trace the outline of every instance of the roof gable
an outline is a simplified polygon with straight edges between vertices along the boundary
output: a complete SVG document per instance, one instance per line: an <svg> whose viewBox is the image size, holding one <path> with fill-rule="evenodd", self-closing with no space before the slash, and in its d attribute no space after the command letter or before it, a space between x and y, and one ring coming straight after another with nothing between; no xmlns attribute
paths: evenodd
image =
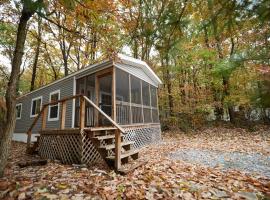
<svg viewBox="0 0 270 200"><path fill-rule="evenodd" d="M162 82L159 78L150 67L147 63L141 60L121 54L118 54L117 56L120 60L120 62L125 64L141 68L149 77L150 78L158 85L163 83Z"/></svg>

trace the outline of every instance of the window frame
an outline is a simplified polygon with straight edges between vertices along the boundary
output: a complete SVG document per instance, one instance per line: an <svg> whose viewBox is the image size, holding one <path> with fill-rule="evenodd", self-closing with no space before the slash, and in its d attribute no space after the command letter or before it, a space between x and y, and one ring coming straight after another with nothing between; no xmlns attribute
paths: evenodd
<svg viewBox="0 0 270 200"><path fill-rule="evenodd" d="M35 117L39 114L38 113L33 115L32 113L33 109L33 102L39 99L41 100L40 107L40 112L42 107L43 97L41 96L40 96L33 98L31 101L30 117L31 118Z"/></svg>
<svg viewBox="0 0 270 200"><path fill-rule="evenodd" d="M22 113L22 103L18 103L17 105L16 103L16 120L21 119ZM21 108L20 112L20 116L18 118L17 115L17 106L20 106Z"/></svg>
<svg viewBox="0 0 270 200"><path fill-rule="evenodd" d="M48 121L58 121L59 119L59 113L60 107L60 103L58 103L54 105L49 105L48 114ZM50 116L51 112L51 108L56 106L58 107L57 112L57 117L55 118L51 118ZM51 102L51 99L52 95L57 94L58 94L58 99L59 101L61 97L60 94L60 90L61 89L50 92L49 97L49 102Z"/></svg>

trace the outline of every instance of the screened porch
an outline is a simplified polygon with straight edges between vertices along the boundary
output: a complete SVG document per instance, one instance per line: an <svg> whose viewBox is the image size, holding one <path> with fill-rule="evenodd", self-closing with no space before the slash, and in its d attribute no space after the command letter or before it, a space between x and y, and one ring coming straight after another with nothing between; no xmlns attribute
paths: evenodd
<svg viewBox="0 0 270 200"><path fill-rule="evenodd" d="M76 94L81 94L86 96L90 99L115 121L121 125L141 125L146 124L159 123L157 96L157 88L149 83L133 75L115 67L109 68L95 73L81 77L76 80ZM95 112L92 106L86 104L85 119L85 124L87 127L98 126L105 126L110 124L106 119ZM79 127L79 120L80 104L79 100L76 100L75 105L75 127Z"/></svg>

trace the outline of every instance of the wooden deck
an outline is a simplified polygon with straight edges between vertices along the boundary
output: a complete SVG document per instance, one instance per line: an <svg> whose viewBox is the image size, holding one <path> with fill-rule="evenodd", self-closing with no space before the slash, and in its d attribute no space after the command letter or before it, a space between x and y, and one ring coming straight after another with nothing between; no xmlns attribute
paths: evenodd
<svg viewBox="0 0 270 200"><path fill-rule="evenodd" d="M38 149L40 154L47 158L56 159L60 159L65 163L80 163L88 159L97 158L99 153L103 159L107 162L109 166L114 166L116 171L120 170L122 164L127 163L131 159L138 159L138 150L132 150L132 143L123 142L123 137L122 133L125 133L125 130L88 98L82 95L76 95L71 97L65 98L55 102L53 102L43 105L41 111L34 120L28 131L27 150L30 154ZM66 106L67 102L74 99L80 99L80 124L78 128L65 128L65 124ZM85 119L86 104L94 109L96 114L97 113L101 114L112 125L108 126L85 127L86 120ZM59 129L46 129L46 119L49 105L53 105L58 103L61 105L60 125ZM40 133L40 137L36 143L32 144L31 139L32 130L41 116L42 122Z"/></svg>

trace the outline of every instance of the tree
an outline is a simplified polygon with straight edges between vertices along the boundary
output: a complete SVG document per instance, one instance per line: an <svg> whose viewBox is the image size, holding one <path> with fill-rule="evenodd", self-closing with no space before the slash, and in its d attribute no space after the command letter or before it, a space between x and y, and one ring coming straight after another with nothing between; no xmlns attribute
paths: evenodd
<svg viewBox="0 0 270 200"><path fill-rule="evenodd" d="M16 43L13 56L11 73L8 84L5 96L6 104L6 108L7 110L5 118L3 119L4 123L0 130L0 177L3 176L9 153L12 135L14 129L15 123L16 91L17 83L19 77L23 54L27 31L27 24L29 20L37 10L41 9L43 4L42 0L35 1L25 0L22 1L23 7L17 30Z"/></svg>
<svg viewBox="0 0 270 200"><path fill-rule="evenodd" d="M37 72L38 62L40 52L41 40L41 26L42 20L41 22L41 17L39 16L37 20L38 22L37 39L36 48L35 53L33 66L32 73L31 83L30 87L30 91L33 91L35 88L36 72Z"/></svg>

